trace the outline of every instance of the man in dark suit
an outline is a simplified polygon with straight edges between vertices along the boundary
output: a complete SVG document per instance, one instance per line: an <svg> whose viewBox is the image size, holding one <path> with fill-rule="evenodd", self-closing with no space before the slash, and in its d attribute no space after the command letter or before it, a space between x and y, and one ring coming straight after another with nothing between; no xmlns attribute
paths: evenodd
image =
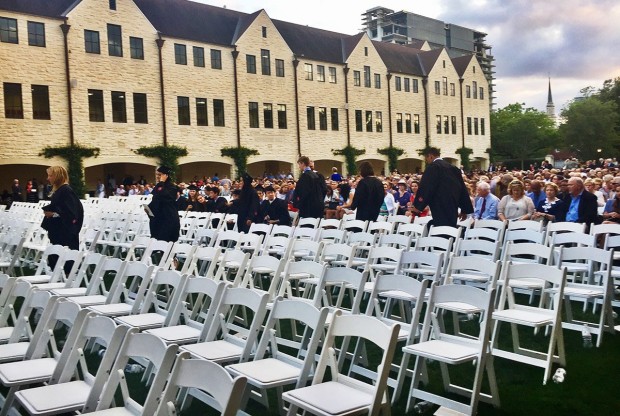
<svg viewBox="0 0 620 416"><path fill-rule="evenodd" d="M374 171L370 162L362 162L359 167L362 178L358 183L351 206L353 210L357 209L356 214L356 219L364 221L376 221L385 197L385 193L382 182L374 176Z"/></svg>
<svg viewBox="0 0 620 416"><path fill-rule="evenodd" d="M323 218L324 202L323 188L320 183L320 178L311 168L309 158L305 156L302 156L297 160L298 166L302 173L296 185L293 200L293 206L299 210L299 217L302 218L310 217L315 218Z"/></svg>
<svg viewBox="0 0 620 416"><path fill-rule="evenodd" d="M457 217L464 220L467 215L474 212L470 197L462 177L461 171L456 167L441 159L439 149L432 147L427 147L423 153L427 166L420 183L412 209L415 214L420 213L429 205L432 217L431 225L438 226L449 226L456 227Z"/></svg>
<svg viewBox="0 0 620 416"><path fill-rule="evenodd" d="M261 211L264 215L264 222L267 224L283 225L290 226L291 220L288 210L288 207L285 201L276 197L275 189L270 185L265 188L267 199L261 202Z"/></svg>
<svg viewBox="0 0 620 416"><path fill-rule="evenodd" d="M588 228L593 223L598 223L598 211L597 196L585 190L582 179L577 177L571 177L568 181L568 194L563 198L567 208L566 217L566 222L586 223Z"/></svg>

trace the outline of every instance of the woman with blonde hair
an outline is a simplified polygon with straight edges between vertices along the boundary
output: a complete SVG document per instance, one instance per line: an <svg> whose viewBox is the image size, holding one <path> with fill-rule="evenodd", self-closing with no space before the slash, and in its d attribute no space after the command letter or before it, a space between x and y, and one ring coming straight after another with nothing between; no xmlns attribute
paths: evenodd
<svg viewBox="0 0 620 416"><path fill-rule="evenodd" d="M501 199L498 208L498 216L501 221L510 220L527 220L531 219L532 215L535 211L534 205L531 199L525 195L525 188L523 183L519 180L512 180L508 186L508 194Z"/></svg>
<svg viewBox="0 0 620 416"><path fill-rule="evenodd" d="M51 243L65 246L73 250L79 250L79 235L83 222L84 213L82 204L79 198L75 192L69 185L67 170L61 166L52 166L47 169L48 180L52 186L51 203L43 207L44 217L41 227L48 231L48 236Z"/></svg>

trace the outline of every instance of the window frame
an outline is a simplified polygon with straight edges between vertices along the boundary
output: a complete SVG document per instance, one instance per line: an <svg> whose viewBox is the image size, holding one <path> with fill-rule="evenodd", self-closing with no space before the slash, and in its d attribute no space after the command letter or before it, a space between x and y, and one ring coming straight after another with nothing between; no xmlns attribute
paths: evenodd
<svg viewBox="0 0 620 416"><path fill-rule="evenodd" d="M317 72L317 81L320 82L325 82L325 66L323 65L318 65L316 66Z"/></svg>
<svg viewBox="0 0 620 416"><path fill-rule="evenodd" d="M196 126L208 126L208 102L207 98L200 97L196 97L195 100L196 122Z"/></svg>
<svg viewBox="0 0 620 416"><path fill-rule="evenodd" d="M38 47L46 47L46 43L45 24L41 22L27 21L28 39L28 45ZM42 33L37 33L37 28L42 28ZM34 28L34 33L30 30Z"/></svg>
<svg viewBox="0 0 620 416"><path fill-rule="evenodd" d="M256 55L246 54L246 69L247 73L255 74L257 73L256 62Z"/></svg>
<svg viewBox="0 0 620 416"><path fill-rule="evenodd" d="M395 76L395 91L401 91L402 89L402 80L400 76Z"/></svg>
<svg viewBox="0 0 620 416"><path fill-rule="evenodd" d="M382 113L381 111L375 111L375 119L374 123L375 127L375 132L379 133L383 132Z"/></svg>
<svg viewBox="0 0 620 416"><path fill-rule="evenodd" d="M31 87L32 105L33 119L38 120L51 120L51 116L49 94L49 86L45 85L41 85L33 84Z"/></svg>
<svg viewBox="0 0 620 416"><path fill-rule="evenodd" d="M417 79L412 79L412 92L415 93L419 93L419 80Z"/></svg>
<svg viewBox="0 0 620 416"><path fill-rule="evenodd" d="M365 116L366 132L373 132L373 112L370 110L366 110L365 112Z"/></svg>
<svg viewBox="0 0 620 416"><path fill-rule="evenodd" d="M127 123L127 103L126 96L125 92L121 91L111 91L112 117L113 123Z"/></svg>
<svg viewBox="0 0 620 416"><path fill-rule="evenodd" d="M13 83L3 82L3 92L5 115L5 119L23 119L24 117L23 95L22 84L18 83Z"/></svg>
<svg viewBox="0 0 620 416"><path fill-rule="evenodd" d="M193 65L196 67L202 67L202 68L206 67L205 56L204 47L194 46L192 48L193 61Z"/></svg>
<svg viewBox="0 0 620 416"><path fill-rule="evenodd" d="M313 64L308 63L304 63L305 80L313 81Z"/></svg>
<svg viewBox="0 0 620 416"><path fill-rule="evenodd" d="M363 115L362 110L355 110L355 120L356 132L362 132L363 130Z"/></svg>
<svg viewBox="0 0 620 416"><path fill-rule="evenodd" d="M263 103L263 124L265 128L269 129L273 129L274 127L273 108L273 104L271 103Z"/></svg>
<svg viewBox="0 0 620 416"><path fill-rule="evenodd" d="M330 110L331 126L331 130L334 131L339 131L339 112L338 108L331 108Z"/></svg>
<svg viewBox="0 0 620 416"><path fill-rule="evenodd" d="M133 59L144 60L144 55L143 38L137 37L131 37L130 35L129 39L130 49L130 58ZM138 44L140 45L136 45L136 42L140 43Z"/></svg>
<svg viewBox="0 0 620 416"><path fill-rule="evenodd" d="M412 121L411 114L409 113L405 113L405 133L411 134L412 132Z"/></svg>
<svg viewBox="0 0 620 416"><path fill-rule="evenodd" d="M95 31L86 29L84 29L85 53L101 54L100 49L100 35L99 31ZM90 38L96 34L96 43ZM90 50L95 44L96 46L96 51Z"/></svg>
<svg viewBox="0 0 620 416"><path fill-rule="evenodd" d="M405 77L403 80L404 82L404 92L410 92L411 88L410 87L410 78Z"/></svg>
<svg viewBox="0 0 620 416"><path fill-rule="evenodd" d="M403 114L401 113L396 113L396 127L397 133L403 133Z"/></svg>
<svg viewBox="0 0 620 416"><path fill-rule="evenodd" d="M105 107L103 95L103 90L91 89L86 90L88 94L89 112L89 122L105 122Z"/></svg>
<svg viewBox="0 0 620 416"><path fill-rule="evenodd" d="M285 73L284 60L280 59L275 59L275 71L276 77L285 77Z"/></svg>
<svg viewBox="0 0 620 416"><path fill-rule="evenodd" d="M455 116L451 116L451 133L454 135L458 134L457 133L457 117Z"/></svg>
<svg viewBox="0 0 620 416"><path fill-rule="evenodd" d="M328 67L329 77L329 83L336 84L337 82L337 68L335 67Z"/></svg>
<svg viewBox="0 0 620 416"><path fill-rule="evenodd" d="M315 107L313 106L307 106L306 108L307 124L307 129L310 130L316 130L316 124Z"/></svg>
<svg viewBox="0 0 620 416"><path fill-rule="evenodd" d="M436 115L436 133L438 134L442 134L442 116L440 115Z"/></svg>
<svg viewBox="0 0 620 416"><path fill-rule="evenodd" d="M213 99L213 104L214 122L214 126L219 127L225 127L225 104L223 99Z"/></svg>
<svg viewBox="0 0 620 416"><path fill-rule="evenodd" d="M190 111L189 96L177 96L177 106L178 124L179 126L184 125L191 125L191 118Z"/></svg>
<svg viewBox="0 0 620 416"><path fill-rule="evenodd" d="M187 48L185 44L175 43L174 42L175 64L180 65L187 65Z"/></svg>
<svg viewBox="0 0 620 416"><path fill-rule="evenodd" d="M364 87L367 88L371 88L371 71L370 66L364 66Z"/></svg>
<svg viewBox="0 0 620 416"><path fill-rule="evenodd" d="M286 105L284 104L278 104L278 128L281 129L287 129L287 112Z"/></svg>
<svg viewBox="0 0 620 416"><path fill-rule="evenodd" d="M319 130L323 131L327 131L328 129L327 116L327 107L318 107L319 128Z"/></svg>
<svg viewBox="0 0 620 416"><path fill-rule="evenodd" d="M437 80L435 82L434 80L435 94L436 95L440 95L441 93L441 82Z"/></svg>
<svg viewBox="0 0 620 416"><path fill-rule="evenodd" d="M354 86L361 86L361 72L359 71L354 70L353 72L354 80Z"/></svg>
<svg viewBox="0 0 620 416"><path fill-rule="evenodd" d="M108 52L109 56L119 57L123 57L122 31L122 26L108 23L107 26ZM118 34L112 32L118 28Z"/></svg>
<svg viewBox="0 0 620 416"><path fill-rule="evenodd" d="M259 128L260 126L258 108L258 102L255 102L252 101L248 102L248 107L249 127L252 128Z"/></svg>
<svg viewBox="0 0 620 416"><path fill-rule="evenodd" d="M414 114L413 117L413 130L414 134L420 134L420 115L418 114Z"/></svg>
<svg viewBox="0 0 620 416"><path fill-rule="evenodd" d="M210 49L211 70L212 69L222 70L222 55L221 50L217 49Z"/></svg>
<svg viewBox="0 0 620 416"><path fill-rule="evenodd" d="M134 123L139 124L148 124L148 98L146 93L140 93L134 92L133 95L134 120ZM144 98L142 106L142 97ZM135 104L139 102L139 105Z"/></svg>
<svg viewBox="0 0 620 416"><path fill-rule="evenodd" d="M10 18L6 17L0 17L0 42L6 43L17 44L19 43L19 30L18 26L17 19ZM6 27L2 24L4 21ZM10 25L11 22L14 25Z"/></svg>
<svg viewBox="0 0 620 416"><path fill-rule="evenodd" d="M264 75L270 76L271 74L271 65L270 50L266 49L261 49L261 74Z"/></svg>

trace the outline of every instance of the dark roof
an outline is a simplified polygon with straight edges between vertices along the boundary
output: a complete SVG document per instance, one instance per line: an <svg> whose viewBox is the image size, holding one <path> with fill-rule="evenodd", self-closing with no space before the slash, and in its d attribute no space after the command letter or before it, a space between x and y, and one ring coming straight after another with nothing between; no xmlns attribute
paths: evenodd
<svg viewBox="0 0 620 416"><path fill-rule="evenodd" d="M424 45L426 41L422 40L415 39L411 39L410 43L405 46L416 48L414 49L421 49Z"/></svg>
<svg viewBox="0 0 620 416"><path fill-rule="evenodd" d="M459 76L463 76L473 57L473 55L463 55L465 56L455 57L457 58L452 58L452 62L455 68L455 69Z"/></svg>
<svg viewBox="0 0 620 416"><path fill-rule="evenodd" d="M320 61L338 63L344 63L343 53L344 42L342 41L353 36L283 21L277 20L273 20L274 24L295 55L306 58Z"/></svg>
<svg viewBox="0 0 620 416"><path fill-rule="evenodd" d="M21 13L49 17L60 18L64 16L64 13L72 9L75 4L79 3L79 0L2 0L0 3L0 9Z"/></svg>
<svg viewBox="0 0 620 416"><path fill-rule="evenodd" d="M420 65L417 55L423 51L408 46L392 43L388 43L377 41L373 41L373 44L389 71L399 73L417 75L421 76L425 75Z"/></svg>
<svg viewBox="0 0 620 416"><path fill-rule="evenodd" d="M234 44L248 28L256 18L262 11L264 9L261 9L249 15L244 15L239 18L236 29L234 33L233 39L231 40L231 44Z"/></svg>
<svg viewBox="0 0 620 416"><path fill-rule="evenodd" d="M438 58L444 49L442 48L438 49L427 51L422 51L417 54L418 58L420 62L421 68L424 75L428 75L434 66Z"/></svg>
<svg viewBox="0 0 620 416"><path fill-rule="evenodd" d="M343 61L347 60L364 35L364 33L359 33L356 35L350 36L346 36L342 38L343 52Z"/></svg>
<svg viewBox="0 0 620 416"><path fill-rule="evenodd" d="M245 18L247 14L232 10L185 0L133 0L156 29L166 36L209 43L231 46L240 20Z"/></svg>

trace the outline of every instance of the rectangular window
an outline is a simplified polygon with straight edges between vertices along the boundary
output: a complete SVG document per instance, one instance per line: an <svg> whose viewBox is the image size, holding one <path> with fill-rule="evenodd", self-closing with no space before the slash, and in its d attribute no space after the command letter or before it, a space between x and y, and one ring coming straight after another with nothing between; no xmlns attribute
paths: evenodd
<svg viewBox="0 0 620 416"><path fill-rule="evenodd" d="M103 90L88 89L89 115L89 120L92 122L105 122L104 110Z"/></svg>
<svg viewBox="0 0 620 416"><path fill-rule="evenodd" d="M213 100L214 122L214 126L222 127L225 126L224 101L220 99L215 99Z"/></svg>
<svg viewBox="0 0 620 416"><path fill-rule="evenodd" d="M247 73L257 74L256 73L256 57L253 55L246 54L246 61Z"/></svg>
<svg viewBox="0 0 620 416"><path fill-rule="evenodd" d="M3 83L4 92L5 118L23 119L22 87L21 84L13 83Z"/></svg>
<svg viewBox="0 0 620 416"><path fill-rule="evenodd" d="M472 119L471 117L467 117L467 133L468 135L472 135Z"/></svg>
<svg viewBox="0 0 620 416"><path fill-rule="evenodd" d="M443 117L443 124L444 128L443 130L444 134L449 134L450 132L449 115L448 117L447 115Z"/></svg>
<svg viewBox="0 0 620 416"><path fill-rule="evenodd" d="M363 131L363 118L362 111L360 110L355 110L355 119L356 131L360 132Z"/></svg>
<svg viewBox="0 0 620 416"><path fill-rule="evenodd" d="M480 120L480 134L484 136L485 134L485 120L486 119L482 118Z"/></svg>
<svg viewBox="0 0 620 416"><path fill-rule="evenodd" d="M368 66L364 66L364 85L366 88L370 88L371 86L371 78L370 67Z"/></svg>
<svg viewBox="0 0 620 416"><path fill-rule="evenodd" d="M278 104L278 128L281 129L287 129L287 118L286 105L282 104Z"/></svg>
<svg viewBox="0 0 620 416"><path fill-rule="evenodd" d="M307 64L304 64L305 75L305 79L308 80L313 80L313 65L311 64L305 63Z"/></svg>
<svg viewBox="0 0 620 416"><path fill-rule="evenodd" d="M116 10L116 0L109 0L109 6L110 10Z"/></svg>
<svg viewBox="0 0 620 416"><path fill-rule="evenodd" d="M211 68L214 69L222 69L222 65L221 50L213 49L210 50L211 62Z"/></svg>
<svg viewBox="0 0 620 416"><path fill-rule="evenodd" d="M319 107L318 114L319 112L319 129L322 130L327 130L327 108L325 107Z"/></svg>
<svg viewBox="0 0 620 416"><path fill-rule="evenodd" d="M267 37L267 27L263 26L262 27L262 37L265 38Z"/></svg>
<svg viewBox="0 0 620 416"><path fill-rule="evenodd" d="M122 35L121 26L111 24L107 24L108 40L108 50L110 56L116 56L121 57L123 56L122 45Z"/></svg>
<svg viewBox="0 0 620 416"><path fill-rule="evenodd" d="M448 95L448 81L447 77L442 77L442 83L443 95Z"/></svg>
<svg viewBox="0 0 620 416"><path fill-rule="evenodd" d="M397 113L396 116L396 127L397 133L403 133L403 117L402 113Z"/></svg>
<svg viewBox="0 0 620 416"><path fill-rule="evenodd" d="M436 132L439 134L443 133L442 132L442 117L441 115L437 115L436 118Z"/></svg>
<svg viewBox="0 0 620 416"><path fill-rule="evenodd" d="M250 128L259 128L259 121L258 106L258 102L250 102L248 103L249 115L249 124Z"/></svg>
<svg viewBox="0 0 620 416"><path fill-rule="evenodd" d="M190 114L189 97L179 96L177 97L178 109L178 125L190 125Z"/></svg>
<svg viewBox="0 0 620 416"><path fill-rule="evenodd" d="M477 99L478 91L477 82L475 81L474 80L472 84L473 99Z"/></svg>
<svg viewBox="0 0 620 416"><path fill-rule="evenodd" d="M118 123L127 123L126 108L126 103L125 92L113 91L111 92L112 110L113 122Z"/></svg>
<svg viewBox="0 0 620 416"><path fill-rule="evenodd" d="M455 83L450 83L450 94L451 96L455 96Z"/></svg>
<svg viewBox="0 0 620 416"><path fill-rule="evenodd" d="M451 125L452 135L457 134L457 121L456 116L451 116Z"/></svg>
<svg viewBox="0 0 620 416"><path fill-rule="evenodd" d="M175 42L174 46L175 54L175 63L181 65L187 65L186 45L182 44L176 44Z"/></svg>
<svg viewBox="0 0 620 416"><path fill-rule="evenodd" d="M420 132L420 118L419 114L414 114L414 132L415 134L419 134Z"/></svg>
<svg viewBox="0 0 620 416"><path fill-rule="evenodd" d="M148 124L148 118L147 95L144 93L133 93L134 115L134 122L140 124Z"/></svg>
<svg viewBox="0 0 620 416"><path fill-rule="evenodd" d="M317 81L321 82L325 82L325 67L322 65L317 65Z"/></svg>
<svg viewBox="0 0 620 416"><path fill-rule="evenodd" d="M474 135L478 135L479 134L478 119L479 118L474 118Z"/></svg>
<svg viewBox="0 0 620 416"><path fill-rule="evenodd" d="M338 108L331 108L331 130L334 131L338 131L339 129L339 113Z"/></svg>
<svg viewBox="0 0 620 416"><path fill-rule="evenodd" d="M466 88L466 98L471 98L471 86L467 85Z"/></svg>
<svg viewBox="0 0 620 416"><path fill-rule="evenodd" d="M361 86L361 75L360 71L353 71L354 79L354 86Z"/></svg>
<svg viewBox="0 0 620 416"><path fill-rule="evenodd" d="M193 49L193 62L194 66L199 67L205 67L205 61L204 48L202 47L198 47L194 46Z"/></svg>
<svg viewBox="0 0 620 416"><path fill-rule="evenodd" d="M374 80L376 90L381 88L381 78L380 74L374 74Z"/></svg>
<svg viewBox="0 0 620 416"><path fill-rule="evenodd" d="M419 91L419 84L418 79L414 79L412 80L413 84L413 88L412 89L413 93L418 93Z"/></svg>
<svg viewBox="0 0 620 416"><path fill-rule="evenodd" d="M208 126L207 100L206 98L196 98L196 122L197 126Z"/></svg>
<svg viewBox="0 0 620 416"><path fill-rule="evenodd" d="M45 27L44 23L34 22L28 21L27 25L28 31L28 44L31 46L46 47L45 36Z"/></svg>
<svg viewBox="0 0 620 416"><path fill-rule="evenodd" d="M436 95L440 95L441 91L441 85L440 81L435 81L434 83L435 89L435 93Z"/></svg>
<svg viewBox="0 0 620 416"><path fill-rule="evenodd" d="M275 62L276 77L284 77L285 75L284 60L280 59L276 59Z"/></svg>
<svg viewBox="0 0 620 416"><path fill-rule="evenodd" d="M262 74L265 75L271 75L270 58L270 51L265 49L261 49L261 60Z"/></svg>
<svg viewBox="0 0 620 416"><path fill-rule="evenodd" d="M15 19L0 17L0 40L1 42L18 44L18 37L17 20Z"/></svg>
<svg viewBox="0 0 620 416"><path fill-rule="evenodd" d="M314 107L308 105L307 110L307 126L308 130L315 130L315 111Z"/></svg>
<svg viewBox="0 0 620 416"><path fill-rule="evenodd" d="M375 113L375 131L378 132L382 132L382 113L383 112L377 111Z"/></svg>
<svg viewBox="0 0 620 416"><path fill-rule="evenodd" d="M406 92L410 92L410 79L408 78L404 78L404 91Z"/></svg>
<svg viewBox="0 0 620 416"><path fill-rule="evenodd" d="M271 103L264 103L263 105L264 127L267 128L273 128L273 107Z"/></svg>
<svg viewBox="0 0 620 416"><path fill-rule="evenodd" d="M90 53L100 54L100 46L99 33L98 31L84 30L85 46L85 52Z"/></svg>
<svg viewBox="0 0 620 416"><path fill-rule="evenodd" d="M337 81L337 77L336 68L334 67L329 67L329 82L332 83L336 83Z"/></svg>
<svg viewBox="0 0 620 416"><path fill-rule="evenodd" d="M405 132L408 133L412 133L412 126L411 119L411 115L410 113L406 113L405 116Z"/></svg>
<svg viewBox="0 0 620 416"><path fill-rule="evenodd" d="M373 130L372 111L367 111L365 112L366 124L366 132L372 132Z"/></svg>
<svg viewBox="0 0 620 416"><path fill-rule="evenodd" d="M32 97L33 119L47 120L51 120L50 109L49 94L49 90L48 86L40 85L32 85L31 87Z"/></svg>
<svg viewBox="0 0 620 416"><path fill-rule="evenodd" d="M401 77L397 76L395 78L395 90L397 91L401 91L402 89L401 81Z"/></svg>
<svg viewBox="0 0 620 416"><path fill-rule="evenodd" d="M484 98L484 91L483 87L479 87L479 96L480 100L483 100Z"/></svg>
<svg viewBox="0 0 620 416"><path fill-rule="evenodd" d="M130 44L130 57L133 59L138 59L143 60L144 58L143 39L141 38L135 37L131 37L129 38Z"/></svg>

